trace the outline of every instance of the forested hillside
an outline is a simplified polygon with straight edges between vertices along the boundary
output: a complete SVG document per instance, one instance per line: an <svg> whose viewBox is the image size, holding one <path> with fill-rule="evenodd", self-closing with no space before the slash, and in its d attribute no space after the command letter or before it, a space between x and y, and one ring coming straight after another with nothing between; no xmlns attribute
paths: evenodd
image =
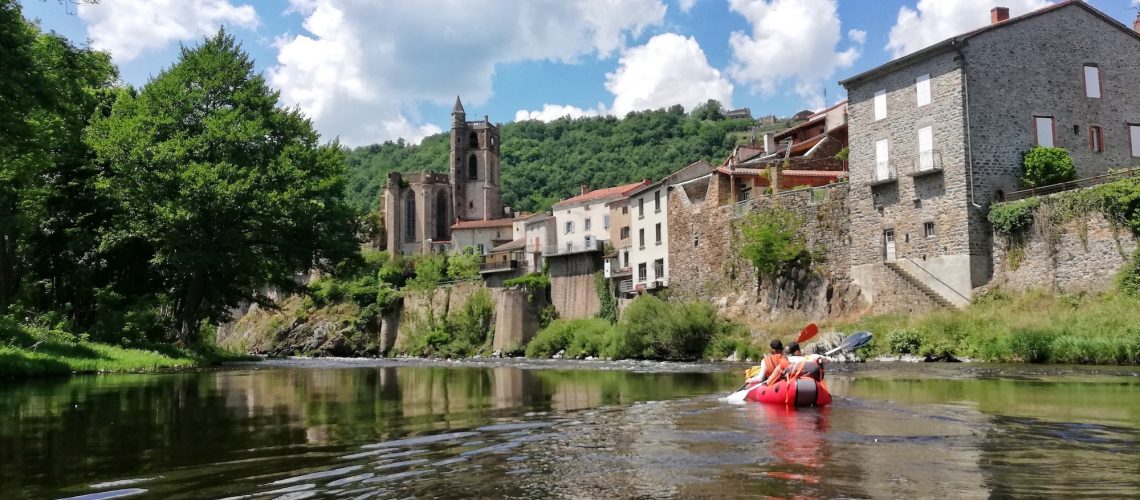
<svg viewBox="0 0 1140 500"><path fill-rule="evenodd" d="M596 188L631 182L644 178L658 179L690 163L703 159L715 164L726 156L738 139L754 122L746 119L726 120L719 115L719 104L713 101L686 114L681 106L629 114L623 119L604 117L561 119L547 123L536 121L515 122L502 125L502 175L504 203L518 210L529 211L544 210L555 201L577 193L583 183ZM348 200L356 206L369 209L377 207L384 180L388 171L448 170L448 134L426 137L420 145L406 145L401 141L356 148L348 154Z"/></svg>

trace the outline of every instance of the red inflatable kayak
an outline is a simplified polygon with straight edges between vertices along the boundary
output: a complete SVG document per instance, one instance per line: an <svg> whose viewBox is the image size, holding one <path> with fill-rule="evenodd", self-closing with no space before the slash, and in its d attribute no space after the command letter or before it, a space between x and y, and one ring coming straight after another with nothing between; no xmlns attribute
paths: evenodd
<svg viewBox="0 0 1140 500"><path fill-rule="evenodd" d="M759 402L769 404L778 404L793 407L824 406L831 403L832 398L825 386L810 378L801 378L790 381L786 380L777 382L769 386L758 384L743 390L748 392L744 397L744 401Z"/></svg>

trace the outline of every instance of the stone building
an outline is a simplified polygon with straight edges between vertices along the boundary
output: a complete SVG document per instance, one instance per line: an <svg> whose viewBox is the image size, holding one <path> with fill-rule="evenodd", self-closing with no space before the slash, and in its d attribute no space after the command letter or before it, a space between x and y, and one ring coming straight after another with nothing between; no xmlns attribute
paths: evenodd
<svg viewBox="0 0 1140 500"><path fill-rule="evenodd" d="M992 230L986 219L990 204L1019 188L1023 154L1037 144L1068 148L1081 178L1105 173L1110 169L1137 165L1140 152L1129 141L1140 133L1140 33L1120 23L1082 1L1066 1L1011 19L1006 8L993 9L991 25L944 41L842 81L849 98L851 256L852 278L876 309L901 309L923 301L962 306L969 302L973 289L986 283L992 276ZM923 292L916 297L902 291L916 288Z"/></svg>
<svg viewBox="0 0 1140 500"><path fill-rule="evenodd" d="M384 219L387 237L386 246L390 251L406 254L433 251L461 250L464 246L476 246L484 254L495 246L513 240L512 224L501 198L500 136L499 127L491 124L486 116L482 121L469 122L458 96L453 110L450 143L449 174L424 172L408 174L389 173L383 192ZM463 242L452 242L454 236L458 236Z"/></svg>

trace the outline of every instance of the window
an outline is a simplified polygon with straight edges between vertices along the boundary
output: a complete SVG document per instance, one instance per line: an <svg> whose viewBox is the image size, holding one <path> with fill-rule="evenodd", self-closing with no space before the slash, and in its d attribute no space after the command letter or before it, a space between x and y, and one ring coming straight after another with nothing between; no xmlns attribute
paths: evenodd
<svg viewBox="0 0 1140 500"><path fill-rule="evenodd" d="M656 259L654 262L654 275L655 279L664 279L664 259Z"/></svg>
<svg viewBox="0 0 1140 500"><path fill-rule="evenodd" d="M622 267L625 268L629 267L629 252L625 250L622 254Z"/></svg>
<svg viewBox="0 0 1140 500"><path fill-rule="evenodd" d="M695 247L699 247L700 239L700 235L698 232L694 231L693 236L693 246Z"/></svg>
<svg viewBox="0 0 1140 500"><path fill-rule="evenodd" d="M1052 117L1034 116L1034 131L1036 144L1045 147L1054 147L1054 121Z"/></svg>
<svg viewBox="0 0 1140 500"><path fill-rule="evenodd" d="M638 215L639 219L645 218L644 217L644 198L642 198L638 197Z"/></svg>
<svg viewBox="0 0 1140 500"><path fill-rule="evenodd" d="M630 228L627 226L625 226L620 229L620 235L619 239L623 239L621 240L628 239L630 236Z"/></svg>
<svg viewBox="0 0 1140 500"><path fill-rule="evenodd" d="M594 248L595 246L595 241L593 237L591 236L586 236L584 239L584 247L586 250L590 250Z"/></svg>
<svg viewBox="0 0 1140 500"><path fill-rule="evenodd" d="M588 231L592 229L592 219L590 218L586 218L584 222L584 231Z"/></svg>
<svg viewBox="0 0 1140 500"><path fill-rule="evenodd" d="M1131 156L1136 157L1140 157L1140 124L1129 124L1129 132L1130 142Z"/></svg>
<svg viewBox="0 0 1140 500"><path fill-rule="evenodd" d="M1104 151L1103 130L1101 126L1089 126L1089 141L1090 151L1096 153L1100 153Z"/></svg>
<svg viewBox="0 0 1140 500"><path fill-rule="evenodd" d="M640 263L638 266L638 281L643 282L647 281L647 263Z"/></svg>
<svg viewBox="0 0 1140 500"><path fill-rule="evenodd" d="M573 221L569 221L564 223L564 234L570 234L574 232L574 225Z"/></svg>
<svg viewBox="0 0 1140 500"><path fill-rule="evenodd" d="M662 224L660 223L655 224L656 245L662 245Z"/></svg>
<svg viewBox="0 0 1140 500"><path fill-rule="evenodd" d="M628 206L622 206L621 211L621 212L623 215L628 214Z"/></svg>
<svg viewBox="0 0 1140 500"><path fill-rule="evenodd" d="M889 158L889 143L887 139L876 141L876 165L874 175L874 181L885 180L890 179Z"/></svg>
<svg viewBox="0 0 1140 500"><path fill-rule="evenodd" d="M931 103L931 99L930 74L924 74L916 78L917 106L920 107Z"/></svg>
<svg viewBox="0 0 1140 500"><path fill-rule="evenodd" d="M887 117L887 102L885 90L880 90L875 93L874 98L874 117L876 121L883 119Z"/></svg>
<svg viewBox="0 0 1140 500"><path fill-rule="evenodd" d="M484 255L484 250L485 248L483 244L477 244L476 246L478 254L480 255Z"/></svg>
<svg viewBox="0 0 1140 500"><path fill-rule="evenodd" d="M1086 97L1091 98L1102 98L1102 90L1099 67L1091 64L1086 64L1083 69L1085 90Z"/></svg>
<svg viewBox="0 0 1140 500"><path fill-rule="evenodd" d="M935 223L932 221L924 222L924 235L928 238L936 236L935 229Z"/></svg>
<svg viewBox="0 0 1140 500"><path fill-rule="evenodd" d="M478 180L478 163L477 159L475 155L471 155L469 159L468 166L468 180Z"/></svg>
<svg viewBox="0 0 1140 500"><path fill-rule="evenodd" d="M567 242L566 245L566 252L568 252L568 253L573 251L573 246L571 242Z"/></svg>
<svg viewBox="0 0 1140 500"><path fill-rule="evenodd" d="M610 228L610 217L608 214L604 214L603 217L603 228L607 230Z"/></svg>
<svg viewBox="0 0 1140 500"><path fill-rule="evenodd" d="M919 156L919 170L923 171L933 169L935 165L934 159L933 136L932 126L921 128L918 132Z"/></svg>
<svg viewBox="0 0 1140 500"><path fill-rule="evenodd" d="M661 210L660 190L654 192L654 199L655 213L659 213Z"/></svg>
<svg viewBox="0 0 1140 500"><path fill-rule="evenodd" d="M405 239L408 241L416 241L416 204L415 195L413 192L409 192L405 199L404 218Z"/></svg>
<svg viewBox="0 0 1140 500"><path fill-rule="evenodd" d="M639 229L639 248L644 250L645 246L645 232L643 228Z"/></svg>

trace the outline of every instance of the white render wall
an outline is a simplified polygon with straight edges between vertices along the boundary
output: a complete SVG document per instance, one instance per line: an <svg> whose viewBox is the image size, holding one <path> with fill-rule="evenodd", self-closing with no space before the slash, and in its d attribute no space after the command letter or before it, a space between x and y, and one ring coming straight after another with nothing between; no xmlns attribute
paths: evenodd
<svg viewBox="0 0 1140 500"><path fill-rule="evenodd" d="M592 236L597 241L610 241L610 232L605 220L610 214L607 204L608 200L599 200L594 203L553 210L554 217L557 222L556 229L560 245L559 252L565 251L566 243L572 243L575 249L579 250L584 247L587 236ZM566 222L573 222L573 232L566 233ZM587 218L592 222L589 230L585 229Z"/></svg>
<svg viewBox="0 0 1140 500"><path fill-rule="evenodd" d="M513 233L512 227L508 225L500 227L469 229L453 229L452 234L452 239L453 251L461 251L468 246L474 246L483 245L483 255L489 254L493 246L493 240L507 240L511 238Z"/></svg>
<svg viewBox="0 0 1140 500"><path fill-rule="evenodd" d="M639 274L640 263L646 265L645 283L663 279L666 286L668 285L669 261L668 243L669 239L667 218L668 210L668 195L666 186L662 183L658 183L630 197L631 238L632 242L630 257L634 283L643 283ZM660 276L655 275L654 262L658 259L664 260L664 273ZM661 224L661 243L656 242L655 226ZM655 192L660 194L660 210L656 209L654 201ZM641 229L645 234L645 244L642 248L639 236ZM638 210L642 203L644 207L644 213Z"/></svg>

